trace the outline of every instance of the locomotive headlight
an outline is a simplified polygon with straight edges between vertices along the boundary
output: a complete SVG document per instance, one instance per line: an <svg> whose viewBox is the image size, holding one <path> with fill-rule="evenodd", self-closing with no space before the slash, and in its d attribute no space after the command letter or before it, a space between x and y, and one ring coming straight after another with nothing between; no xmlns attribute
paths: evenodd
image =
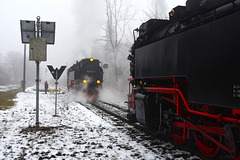
<svg viewBox="0 0 240 160"><path fill-rule="evenodd" d="M97 80L98 85L100 82L100 80Z"/></svg>
<svg viewBox="0 0 240 160"><path fill-rule="evenodd" d="M93 61L93 58L90 58L90 61Z"/></svg>
<svg viewBox="0 0 240 160"><path fill-rule="evenodd" d="M171 10L170 15L171 17L174 16L175 12L173 8L172 11Z"/></svg>
<svg viewBox="0 0 240 160"><path fill-rule="evenodd" d="M87 83L87 80L83 80L83 83Z"/></svg>

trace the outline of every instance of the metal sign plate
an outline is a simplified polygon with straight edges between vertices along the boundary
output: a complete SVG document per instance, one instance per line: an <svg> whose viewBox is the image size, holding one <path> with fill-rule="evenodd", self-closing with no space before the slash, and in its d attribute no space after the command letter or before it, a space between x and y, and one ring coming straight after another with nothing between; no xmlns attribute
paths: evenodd
<svg viewBox="0 0 240 160"><path fill-rule="evenodd" d="M61 66L61 67L59 70L58 68L54 69L52 65L47 65L48 68L52 75L54 79L58 80L62 74L66 67L67 66Z"/></svg>
<svg viewBox="0 0 240 160"><path fill-rule="evenodd" d="M29 45L29 61L46 61L47 59L47 40L44 38L30 38Z"/></svg>

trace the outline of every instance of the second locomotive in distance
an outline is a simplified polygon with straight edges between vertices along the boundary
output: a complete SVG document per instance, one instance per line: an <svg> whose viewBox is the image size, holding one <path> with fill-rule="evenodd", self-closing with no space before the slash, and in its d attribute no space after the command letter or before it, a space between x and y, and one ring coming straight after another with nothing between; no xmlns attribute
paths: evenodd
<svg viewBox="0 0 240 160"><path fill-rule="evenodd" d="M85 58L78 62L78 61L69 68L67 72L67 85L68 89L73 89L76 91L80 91L84 93L86 97L86 98L97 99L99 96L99 91L102 87L103 79L103 69L100 61L96 59L90 58Z"/></svg>

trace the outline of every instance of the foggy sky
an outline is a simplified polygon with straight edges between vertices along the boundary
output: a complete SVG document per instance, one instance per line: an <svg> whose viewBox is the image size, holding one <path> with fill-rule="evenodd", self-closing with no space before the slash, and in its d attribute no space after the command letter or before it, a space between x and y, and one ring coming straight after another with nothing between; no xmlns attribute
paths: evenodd
<svg viewBox="0 0 240 160"><path fill-rule="evenodd" d="M98 39L103 32L101 28L104 24L106 18L105 15L105 0L0 0L0 51L0 62L4 61L3 57L7 55L7 53L14 51L23 54L24 47L21 41L20 24L20 20L36 20L37 15L41 17L41 21L51 21L56 22L56 26L55 45L47 45L47 62L41 62L41 65L46 65L51 64L55 67L59 67L62 65L66 65L71 66L73 62L89 55L92 45L94 45L94 40ZM136 19L144 13L140 10L146 10L148 7L148 0L129 0L129 2L137 12ZM165 0L168 7L167 13L174 7L178 5L185 5L186 0ZM132 25L133 29L138 27L142 22L137 20ZM28 44L27 46L27 55L28 53Z"/></svg>

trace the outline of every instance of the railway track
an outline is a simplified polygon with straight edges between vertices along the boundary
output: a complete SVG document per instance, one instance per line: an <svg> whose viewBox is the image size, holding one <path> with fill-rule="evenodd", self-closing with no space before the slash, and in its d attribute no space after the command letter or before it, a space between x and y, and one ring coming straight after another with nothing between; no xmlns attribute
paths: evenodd
<svg viewBox="0 0 240 160"><path fill-rule="evenodd" d="M178 155L180 157L174 157L177 158L181 157L185 159L197 160L201 159L208 160L212 160L203 156L194 148L189 148L189 146L185 146L177 144L173 140L166 136L161 134L158 134L155 132L150 131L149 129L137 123L133 123L128 120L127 118L127 114L128 110L123 107L101 101L95 101L95 102L84 104L80 103L83 105L90 110L91 110L100 116L101 116L105 119L108 118L117 125L122 126L126 128L129 130L129 134L134 140L136 137L136 141L142 141L145 143L144 141L149 141L150 145L148 147L152 149L155 152L162 153L161 147L162 148L164 146L163 143L167 143L169 142L175 146L171 149L174 153L175 152L179 150L183 150L188 152L190 153L185 153Z"/></svg>
<svg viewBox="0 0 240 160"><path fill-rule="evenodd" d="M128 124L129 125L130 125L147 133L153 135L154 137L158 136L152 132L148 129L143 126L136 123L133 123L128 120L127 117L128 110L116 105L101 101L97 100L99 101L97 101L90 104L105 112L110 115L115 117L120 120Z"/></svg>

